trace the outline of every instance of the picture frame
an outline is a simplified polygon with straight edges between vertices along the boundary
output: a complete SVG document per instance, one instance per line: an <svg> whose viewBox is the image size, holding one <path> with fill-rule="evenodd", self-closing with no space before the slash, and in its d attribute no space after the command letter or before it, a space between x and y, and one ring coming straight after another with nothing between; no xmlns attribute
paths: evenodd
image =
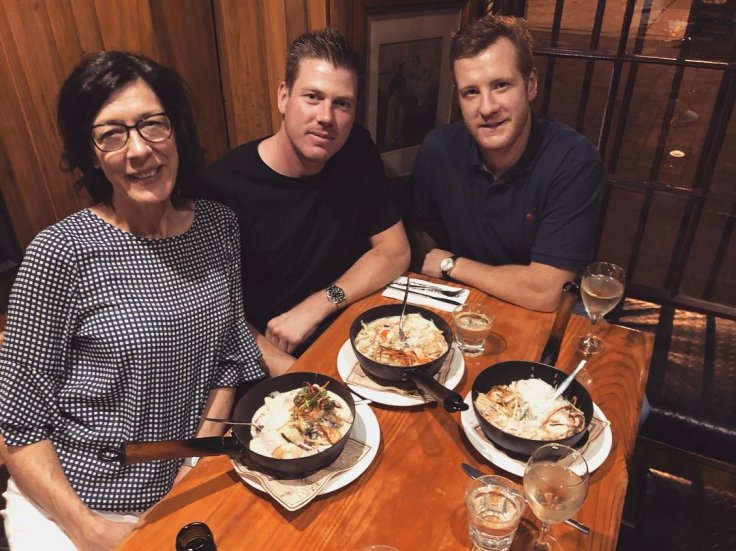
<svg viewBox="0 0 736 551"><path fill-rule="evenodd" d="M419 11L399 8L375 14L366 13L366 91L365 122L379 150L388 178L405 177L410 173L421 142L429 131L450 122L453 110L453 81L449 63L450 36L462 25L464 17L463 5L456 4Z"/></svg>

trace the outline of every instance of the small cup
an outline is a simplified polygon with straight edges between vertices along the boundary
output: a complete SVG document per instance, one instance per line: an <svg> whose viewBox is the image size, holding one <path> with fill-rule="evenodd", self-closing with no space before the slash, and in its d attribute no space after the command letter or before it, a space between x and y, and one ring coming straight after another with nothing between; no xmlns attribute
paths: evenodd
<svg viewBox="0 0 736 551"><path fill-rule="evenodd" d="M525 504L524 496L519 487L510 480L504 477L491 475L486 475L473 480L468 485L466 495L466 502L469 523L468 528L470 537L475 549L495 551L504 551L509 549L520 522Z"/></svg>
<svg viewBox="0 0 736 551"><path fill-rule="evenodd" d="M459 306L453 310L454 330L455 341L463 354L470 356L476 356L482 354L484 350L485 342L490 333L494 318L494 316L490 308L480 303L468 303Z"/></svg>

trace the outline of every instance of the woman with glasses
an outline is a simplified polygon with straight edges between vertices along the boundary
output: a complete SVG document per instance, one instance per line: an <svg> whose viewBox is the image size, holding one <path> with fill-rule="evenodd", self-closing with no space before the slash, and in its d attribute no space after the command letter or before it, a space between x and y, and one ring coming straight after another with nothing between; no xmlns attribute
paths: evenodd
<svg viewBox="0 0 736 551"><path fill-rule="evenodd" d="M184 84L174 72L142 56L110 51L88 56L68 77L59 95L58 121L64 145L63 158L68 169L82 173L77 184L88 192L95 204L42 231L28 248L11 293L4 346L0 352L0 430L5 440L1 450L11 475L3 514L11 549L113 549L130 532L141 513L161 499L188 470L180 460L164 460L128 466L103 462L97 456L100 449L134 441L180 439L221 434L223 426L199 421L202 416L228 417L237 385L266 376L259 363L260 354L244 322L240 282L239 238L236 219L230 210L214 202L192 199L192 191L204 161Z"/></svg>

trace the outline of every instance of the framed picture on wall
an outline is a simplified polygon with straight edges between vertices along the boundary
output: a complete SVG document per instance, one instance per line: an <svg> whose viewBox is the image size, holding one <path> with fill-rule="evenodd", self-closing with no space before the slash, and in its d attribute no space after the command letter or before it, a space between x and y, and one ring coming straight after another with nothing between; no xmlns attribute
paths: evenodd
<svg viewBox="0 0 736 551"><path fill-rule="evenodd" d="M397 177L409 174L420 144L430 130L450 122L453 98L452 77L448 61L451 34L462 24L462 8L445 8L447 9L402 12L399 8L393 12L366 16L366 60L367 76L366 123L378 147L388 176Z"/></svg>

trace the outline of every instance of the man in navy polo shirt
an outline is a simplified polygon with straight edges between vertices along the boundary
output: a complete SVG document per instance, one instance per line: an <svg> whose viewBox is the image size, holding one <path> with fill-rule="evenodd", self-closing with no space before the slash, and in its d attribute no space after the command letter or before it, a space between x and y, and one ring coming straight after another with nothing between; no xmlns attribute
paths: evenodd
<svg viewBox="0 0 736 551"><path fill-rule="evenodd" d="M488 16L460 29L452 39L450 57L463 120L431 132L422 143L411 175L412 210L425 253L421 272L430 276L450 278L475 287L504 300L541 312L557 308L563 283L573 278L576 272L592 260L603 179L602 163L594 146L584 137L566 125L532 116L530 103L537 95L537 73L532 61L531 38L523 19Z"/></svg>

